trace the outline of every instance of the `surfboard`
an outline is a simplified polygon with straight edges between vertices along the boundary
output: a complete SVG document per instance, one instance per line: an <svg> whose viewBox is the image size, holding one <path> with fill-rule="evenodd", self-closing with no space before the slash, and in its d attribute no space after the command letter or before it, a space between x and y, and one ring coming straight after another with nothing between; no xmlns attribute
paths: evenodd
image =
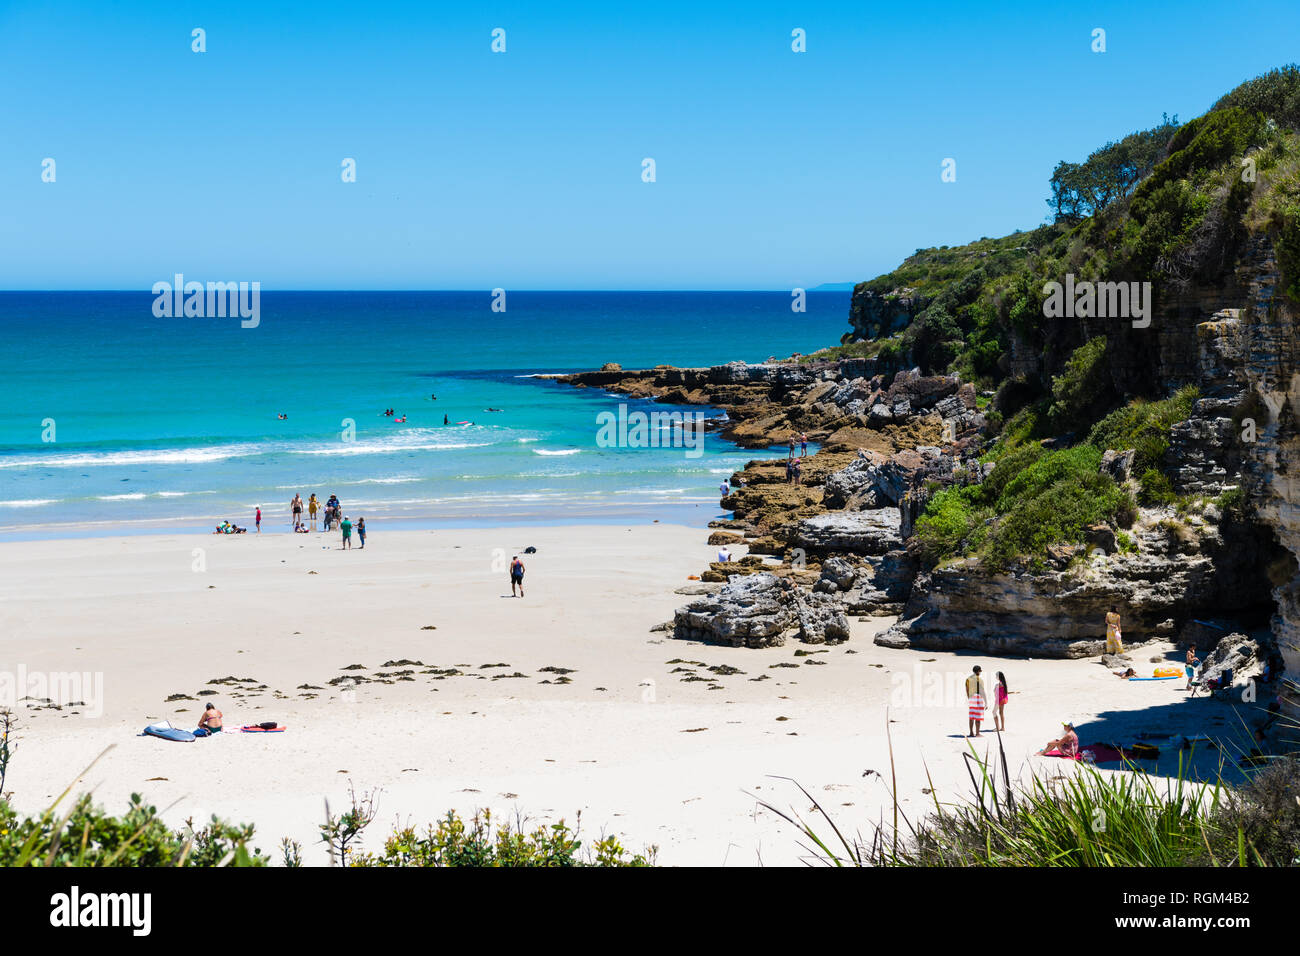
<svg viewBox="0 0 1300 956"><path fill-rule="evenodd" d="M164 721L156 724L149 725L144 728L143 734L157 737L161 739L179 742L192 742L197 739L192 732L172 727L168 722Z"/></svg>

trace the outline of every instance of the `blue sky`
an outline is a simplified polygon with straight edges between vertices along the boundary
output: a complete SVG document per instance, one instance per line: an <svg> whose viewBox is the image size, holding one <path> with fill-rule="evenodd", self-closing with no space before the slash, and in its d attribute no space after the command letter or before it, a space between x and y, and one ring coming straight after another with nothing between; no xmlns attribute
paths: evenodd
<svg viewBox="0 0 1300 956"><path fill-rule="evenodd" d="M464 4L43 3L0 4L0 288L142 288L182 271L191 279L259 281L271 288L785 289L873 277L921 246L954 244L1041 223L1051 168L1170 113L1189 120L1243 79L1300 57L1300 22L1293 0L1232 9L1209 3L1040 5L818 3ZM507 53L491 53L491 30L506 29ZM806 30L807 53L791 52L791 30ZM194 27L206 30L207 53L190 51ZM345 157L357 161L357 183L340 181ZM956 159L957 182L941 182L941 162ZM1106 29L1106 53L1089 49L1095 27ZM655 158L657 182L641 182L644 157ZM40 181L45 157L56 160L56 182Z"/></svg>

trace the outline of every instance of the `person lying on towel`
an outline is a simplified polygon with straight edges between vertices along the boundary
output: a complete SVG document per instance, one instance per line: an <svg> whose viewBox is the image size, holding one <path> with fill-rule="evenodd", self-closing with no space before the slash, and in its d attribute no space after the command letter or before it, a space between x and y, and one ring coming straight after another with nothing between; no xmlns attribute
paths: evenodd
<svg viewBox="0 0 1300 956"><path fill-rule="evenodd" d="M1073 725L1066 721L1063 725L1065 732L1061 737L1048 742L1038 753L1038 755L1059 756L1071 759L1077 759L1079 754L1079 741Z"/></svg>

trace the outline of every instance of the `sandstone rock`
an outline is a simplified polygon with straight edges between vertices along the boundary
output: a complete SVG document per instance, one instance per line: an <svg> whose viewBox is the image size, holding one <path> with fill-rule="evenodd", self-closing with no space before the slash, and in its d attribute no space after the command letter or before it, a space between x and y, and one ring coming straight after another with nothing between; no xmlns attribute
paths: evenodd
<svg viewBox="0 0 1300 956"><path fill-rule="evenodd" d="M1100 549L1107 554L1114 554L1118 547L1116 531L1108 525L1102 524L1096 524L1088 527L1085 532L1086 541L1089 549Z"/></svg>
<svg viewBox="0 0 1300 956"><path fill-rule="evenodd" d="M846 508L852 500L859 509L882 507L886 504L876 492L877 467L885 461L885 456L875 453L866 453L853 461L846 467L829 475L824 483L823 503L829 508Z"/></svg>
<svg viewBox="0 0 1300 956"><path fill-rule="evenodd" d="M1103 454L1101 465L1101 472L1109 475L1117 481L1121 483L1129 479L1136 452L1133 448L1124 451L1106 450Z"/></svg>
<svg viewBox="0 0 1300 956"><path fill-rule="evenodd" d="M741 646L758 647L784 644L785 633L796 624L787 589L772 574L757 574L731 582L715 593L704 597L674 612L675 637Z"/></svg>
<svg viewBox="0 0 1300 956"><path fill-rule="evenodd" d="M832 512L807 518L799 522L792 535L792 544L813 552L844 552L863 555L880 555L903 546L899 532L901 517L898 508L882 508L868 511L854 512Z"/></svg>
<svg viewBox="0 0 1300 956"><path fill-rule="evenodd" d="M1144 549L1139 554L1094 561L1083 567L1039 573L987 573L966 561L918 575L901 621L875 639L884 646L932 649L977 649L987 653L1079 658L1101 653L1105 643L1105 615L1112 605L1120 607L1126 644L1138 643L1155 636L1160 625L1171 617L1186 618L1192 610L1217 602L1239 602L1221 589L1213 559L1204 555L1189 557L1157 552L1158 535L1143 539Z"/></svg>
<svg viewBox="0 0 1300 956"><path fill-rule="evenodd" d="M703 582L701 581L675 589L674 593L687 596L695 596L715 593L723 587L725 583L711 582Z"/></svg>
<svg viewBox="0 0 1300 956"><path fill-rule="evenodd" d="M715 531L708 536L707 544L711 546L719 546L737 544L744 541L743 535L737 533L726 531Z"/></svg>
<svg viewBox="0 0 1300 956"><path fill-rule="evenodd" d="M843 557L837 556L830 558L822 564L820 578L815 589L827 593L846 591L851 588L858 573L858 568Z"/></svg>
<svg viewBox="0 0 1300 956"><path fill-rule="evenodd" d="M794 614L799 626L799 636L802 641L814 644L843 642L850 637L849 623L840 603L828 594L812 593L797 590L792 593Z"/></svg>
<svg viewBox="0 0 1300 956"><path fill-rule="evenodd" d="M1245 679L1258 675L1271 649L1261 646L1259 642L1242 633L1233 633L1222 637L1209 653L1202 655L1202 669L1200 675L1202 681L1221 678L1224 669L1232 668L1234 684L1240 683Z"/></svg>

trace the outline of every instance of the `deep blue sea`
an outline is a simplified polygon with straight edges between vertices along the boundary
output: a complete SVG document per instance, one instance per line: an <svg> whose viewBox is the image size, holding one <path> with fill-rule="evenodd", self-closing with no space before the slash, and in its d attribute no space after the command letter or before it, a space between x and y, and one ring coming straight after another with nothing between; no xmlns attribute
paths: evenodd
<svg viewBox="0 0 1300 956"><path fill-rule="evenodd" d="M656 408L593 389L574 389L530 375L597 368L609 361L634 369L662 363L693 366L781 357L837 343L847 326L848 292L809 293L806 313L792 313L787 292L509 292L505 312L493 312L489 292L265 292L257 328L243 328L238 318L158 318L149 292L0 293L0 328L6 344L0 387L0 534L33 536L211 528L221 518L251 526L254 507L262 506L264 530L288 531L291 496L338 495L350 517L401 525L671 520L702 524L717 516L720 480L763 452L739 449L710 433L700 456L690 458L682 447L622 448L597 442L599 412Z"/></svg>

